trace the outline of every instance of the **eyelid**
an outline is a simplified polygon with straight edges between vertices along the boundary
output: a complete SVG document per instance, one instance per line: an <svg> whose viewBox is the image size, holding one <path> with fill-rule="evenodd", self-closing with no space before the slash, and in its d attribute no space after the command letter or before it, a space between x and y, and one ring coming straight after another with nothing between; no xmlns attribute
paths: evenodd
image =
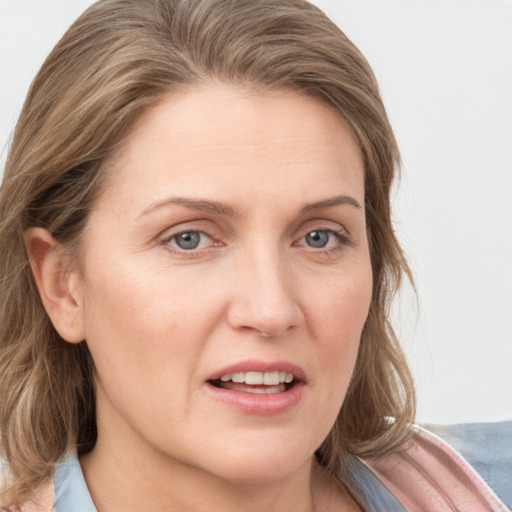
<svg viewBox="0 0 512 512"><path fill-rule="evenodd" d="M215 239L218 229L214 229L210 221L203 219L192 219L190 220L180 221L172 225L168 225L162 230L158 236L159 240L169 239L182 233L191 232L198 232L203 233Z"/></svg>
<svg viewBox="0 0 512 512"><path fill-rule="evenodd" d="M338 230L330 228L324 228L318 227L320 228L315 228L308 230L305 234L298 238L297 242L302 240L309 234L315 232L326 232L332 234L336 238L344 245L348 245L352 243L352 241L342 230ZM323 248L319 248L315 250L320 250Z"/></svg>
<svg viewBox="0 0 512 512"><path fill-rule="evenodd" d="M301 227L297 230L296 235L296 239L303 237L309 233L316 230L319 231L330 231L344 237L345 239L350 240L352 239L350 232L343 224L337 221L319 218L320 219L313 219L309 220L301 225Z"/></svg>
<svg viewBox="0 0 512 512"><path fill-rule="evenodd" d="M184 229L168 235L163 237L162 242L164 243L168 243L174 239L175 239L180 235L187 233L197 233L201 235L203 235L210 239L213 237L204 231L196 229ZM188 252L192 252L192 250L190 251L186 251Z"/></svg>
<svg viewBox="0 0 512 512"><path fill-rule="evenodd" d="M333 254L353 245L354 241L348 230L344 225L336 221L324 219L311 219L304 223L298 231L293 244L294 246L304 248L312 254L322 255ZM306 236L315 231L331 232L330 236L336 238L335 242L330 241L325 247L320 247L316 248L309 245L304 240Z"/></svg>
<svg viewBox="0 0 512 512"><path fill-rule="evenodd" d="M222 245L218 231L209 226L209 221L200 221L194 220L192 221L180 223L166 229L157 237L157 243L176 254L180 255L189 256L197 255L197 254ZM198 233L209 238L210 240L206 247L202 247L188 250L182 249L172 242L173 239L183 233L194 233Z"/></svg>

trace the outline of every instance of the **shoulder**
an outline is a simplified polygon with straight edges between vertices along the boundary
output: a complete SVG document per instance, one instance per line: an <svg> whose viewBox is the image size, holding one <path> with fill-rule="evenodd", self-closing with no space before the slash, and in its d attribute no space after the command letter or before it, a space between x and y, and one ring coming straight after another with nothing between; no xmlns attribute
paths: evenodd
<svg viewBox="0 0 512 512"><path fill-rule="evenodd" d="M425 425L425 428L445 440L466 459L469 463L495 492L506 505L512 509L512 421L504 421L489 423L471 423L451 425Z"/></svg>
<svg viewBox="0 0 512 512"><path fill-rule="evenodd" d="M414 426L415 435L414 440L406 449L377 458L365 459L365 463L397 498L407 510L413 511L428 510L445 511L460 510L477 512L490 510L499 512L508 510L485 481L465 459L439 436L419 426ZM508 474L511 474L510 457L508 463ZM448 432L451 427L444 427Z"/></svg>
<svg viewBox="0 0 512 512"><path fill-rule="evenodd" d="M24 503L20 509L16 508L16 509L11 508L7 509L0 505L0 512L57 512L53 505L54 505L54 485L52 480L40 486L34 493L34 497L31 501Z"/></svg>
<svg viewBox="0 0 512 512"><path fill-rule="evenodd" d="M50 479L41 484L34 492L31 500L23 504L21 508L5 508L4 496L0 495L0 512L56 512L54 505L55 492L54 487L54 479L50 477ZM5 469L5 465L1 462L0 467L0 480L3 484L7 478Z"/></svg>

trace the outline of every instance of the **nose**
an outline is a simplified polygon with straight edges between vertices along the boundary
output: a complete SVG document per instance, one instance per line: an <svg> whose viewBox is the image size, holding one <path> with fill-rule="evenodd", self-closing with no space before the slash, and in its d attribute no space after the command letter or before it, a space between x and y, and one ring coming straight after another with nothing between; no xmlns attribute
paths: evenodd
<svg viewBox="0 0 512 512"><path fill-rule="evenodd" d="M240 258L237 265L237 271L234 277L232 298L228 311L228 322L232 328L238 331L253 332L268 338L283 336L299 326L305 320L297 296L297 284L289 264L281 257L278 250L267 250L261 249L257 252Z"/></svg>

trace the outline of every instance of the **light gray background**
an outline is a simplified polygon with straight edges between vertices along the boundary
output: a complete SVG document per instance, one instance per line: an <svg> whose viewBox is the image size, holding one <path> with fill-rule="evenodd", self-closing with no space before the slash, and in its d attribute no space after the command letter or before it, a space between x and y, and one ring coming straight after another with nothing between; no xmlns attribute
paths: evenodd
<svg viewBox="0 0 512 512"><path fill-rule="evenodd" d="M395 200L395 225L409 258L417 284L419 300L406 287L394 314L418 384L419 420L433 422L493 421L512 418L512 0L318 0L314 1L352 38L373 65L401 148L404 164L403 178ZM85 0L0 0L0 146L4 151L30 82L48 52L76 16L92 2Z"/></svg>

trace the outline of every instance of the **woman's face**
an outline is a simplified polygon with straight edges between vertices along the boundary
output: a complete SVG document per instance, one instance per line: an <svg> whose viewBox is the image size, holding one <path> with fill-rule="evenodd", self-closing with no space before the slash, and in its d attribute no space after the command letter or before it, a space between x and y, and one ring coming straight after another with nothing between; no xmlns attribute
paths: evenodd
<svg viewBox="0 0 512 512"><path fill-rule="evenodd" d="M287 91L268 93L243 90L232 86L211 84L167 97L140 120L109 167L110 179L93 210L86 229L78 299L85 337L96 365L99 439L96 450L118 454L119 460L137 456L138 464L158 459L163 465L191 467L234 481L263 481L284 477L305 466L328 433L343 402L354 367L361 334L371 300L372 276L365 226L363 161L356 143L339 116L315 99Z"/></svg>

